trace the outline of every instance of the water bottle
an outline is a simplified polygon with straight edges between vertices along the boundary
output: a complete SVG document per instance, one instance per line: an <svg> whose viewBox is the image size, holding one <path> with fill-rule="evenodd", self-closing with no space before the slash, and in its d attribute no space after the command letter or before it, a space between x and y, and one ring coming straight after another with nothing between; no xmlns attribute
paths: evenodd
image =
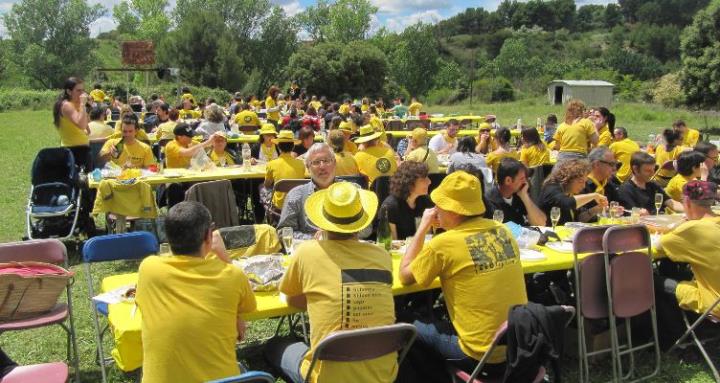
<svg viewBox="0 0 720 383"><path fill-rule="evenodd" d="M377 235L377 244L382 247L384 247L387 251L391 251L392 237L389 222L387 209L382 209L382 210L378 224Z"/></svg>
<svg viewBox="0 0 720 383"><path fill-rule="evenodd" d="M243 167L245 171L250 171L251 167L251 151L250 147L248 143L244 143L242 146L242 151Z"/></svg>
<svg viewBox="0 0 720 383"><path fill-rule="evenodd" d="M92 179L96 182L97 182L101 181L102 177L102 174L100 169L96 168L92 173Z"/></svg>
<svg viewBox="0 0 720 383"><path fill-rule="evenodd" d="M522 119L518 118L516 124L516 128L517 130L521 130L522 128Z"/></svg>

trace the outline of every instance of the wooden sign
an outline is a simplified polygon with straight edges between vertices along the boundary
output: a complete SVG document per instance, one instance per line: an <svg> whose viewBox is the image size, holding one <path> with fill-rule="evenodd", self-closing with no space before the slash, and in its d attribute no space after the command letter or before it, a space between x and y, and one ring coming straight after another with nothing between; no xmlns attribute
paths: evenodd
<svg viewBox="0 0 720 383"><path fill-rule="evenodd" d="M122 65L155 65L155 53L153 41L126 41L122 43Z"/></svg>

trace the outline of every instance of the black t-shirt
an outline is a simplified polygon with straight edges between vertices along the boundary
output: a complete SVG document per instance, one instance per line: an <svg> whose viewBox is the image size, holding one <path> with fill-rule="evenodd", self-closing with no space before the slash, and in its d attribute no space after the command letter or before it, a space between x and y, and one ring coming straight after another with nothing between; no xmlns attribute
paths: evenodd
<svg viewBox="0 0 720 383"><path fill-rule="evenodd" d="M669 200L670 198L665 192L662 187L651 181L646 183L645 190L639 187L630 179L621 185L619 189L620 203L627 211L634 207L643 208L647 210L651 214L656 214L656 210L654 202L655 194L660 192L663 196L663 201Z"/></svg>
<svg viewBox="0 0 720 383"><path fill-rule="evenodd" d="M572 222L576 221L578 214L577 205L574 197L567 195L563 190L560 184L554 183L543 185L540 196L540 209L547 215L547 224L549 227L552 223L551 218L551 209L558 206L561 210L561 215L557 225L562 225L568 222Z"/></svg>
<svg viewBox="0 0 720 383"><path fill-rule="evenodd" d="M619 190L620 184L618 180L613 176L607 181L605 186L602 191L602 194L607 198L609 202L614 201L620 202L619 195ZM589 177L584 188L580 194L585 194L594 193L598 192L598 185L593 182ZM591 201L579 209L581 211L586 211L598 205L595 201ZM589 222L593 222L597 221L597 217L592 217Z"/></svg>
<svg viewBox="0 0 720 383"><path fill-rule="evenodd" d="M498 209L503 210L504 222L513 222L523 226L529 226L527 209L521 199L515 195L512 196L512 200L510 204L505 201L502 196L497 185L491 189L487 195L487 199L493 206L494 210Z"/></svg>
<svg viewBox="0 0 720 383"><path fill-rule="evenodd" d="M293 149L293 152L297 154L297 156L300 156L306 153L308 149L306 148L301 144L297 145L295 145Z"/></svg>
<svg viewBox="0 0 720 383"><path fill-rule="evenodd" d="M390 194L384 201L380 210L387 209L389 222L396 225L397 239L402 240L415 235L416 227L415 218L421 217L425 209L431 208L433 204L427 196L420 196L416 199L415 208L411 209L406 200L401 200Z"/></svg>
<svg viewBox="0 0 720 383"><path fill-rule="evenodd" d="M719 185L720 185L720 167L716 166L712 168L711 168L708 175L708 181L713 182Z"/></svg>

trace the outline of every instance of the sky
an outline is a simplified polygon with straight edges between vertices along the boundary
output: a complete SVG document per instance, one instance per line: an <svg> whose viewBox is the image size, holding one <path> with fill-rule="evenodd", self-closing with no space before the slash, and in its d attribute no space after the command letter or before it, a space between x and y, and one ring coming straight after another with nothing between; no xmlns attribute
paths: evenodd
<svg viewBox="0 0 720 383"><path fill-rule="evenodd" d="M450 17L471 7L482 7L488 10L495 10L502 0L370 0L379 10L373 21L372 30L376 30L383 26L393 31L401 31L406 27L414 24L420 21L428 23L433 23ZM88 0L92 3L100 3L108 10L108 14L102 17L91 26L91 35L95 37L98 33L115 29L115 24L111 14L113 6L123 0ZM275 4L281 6L290 17L302 11L307 7L316 3L316 0L270 0ZM0 0L0 14L7 12L17 0ZM610 0L575 0L578 6L586 4L608 4ZM0 21L0 35L4 35L4 29ZM171 4L175 4L175 0L170 0Z"/></svg>

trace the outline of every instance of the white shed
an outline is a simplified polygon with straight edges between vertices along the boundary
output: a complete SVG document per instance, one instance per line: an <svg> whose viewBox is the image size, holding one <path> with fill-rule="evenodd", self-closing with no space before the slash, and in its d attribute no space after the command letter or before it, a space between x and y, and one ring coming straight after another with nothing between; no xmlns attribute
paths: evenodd
<svg viewBox="0 0 720 383"><path fill-rule="evenodd" d="M554 105L563 104L572 99L578 99L583 101L588 106L608 106L612 105L614 84L605 81L595 80L554 80L547 86L547 93L549 102Z"/></svg>

